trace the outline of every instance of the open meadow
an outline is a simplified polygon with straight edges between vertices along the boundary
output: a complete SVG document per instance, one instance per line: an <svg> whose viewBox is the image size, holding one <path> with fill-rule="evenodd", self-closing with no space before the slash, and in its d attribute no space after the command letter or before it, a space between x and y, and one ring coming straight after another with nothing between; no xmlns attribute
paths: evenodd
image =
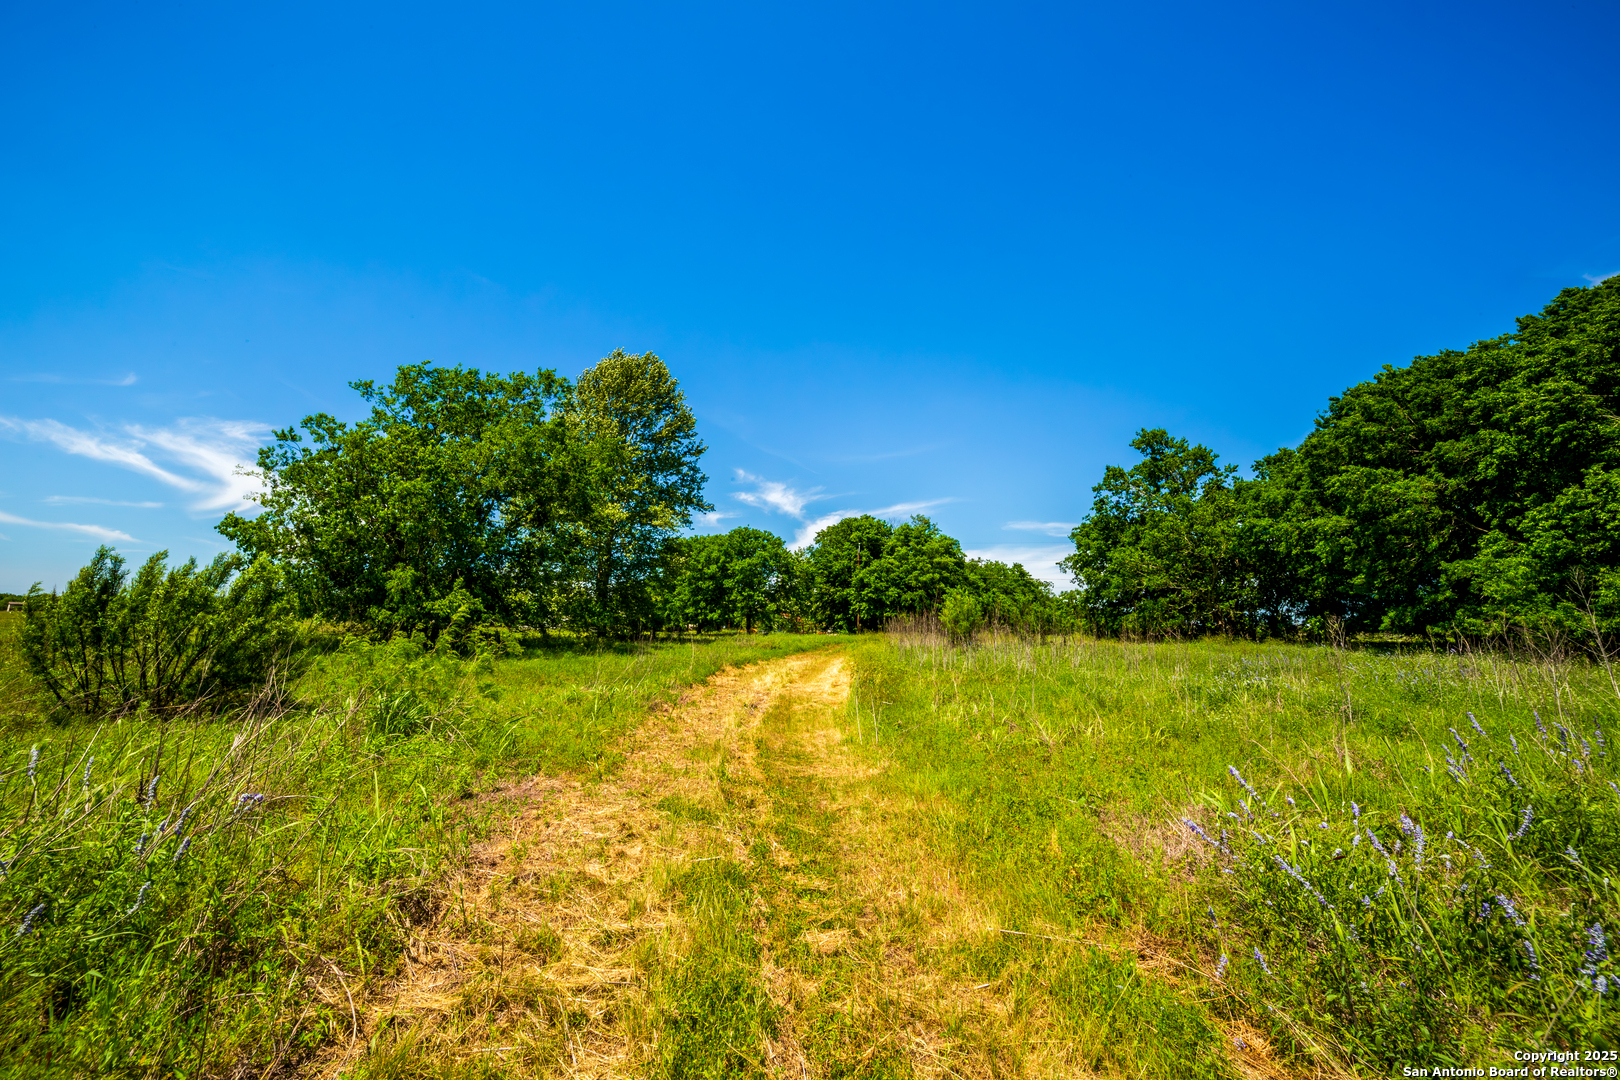
<svg viewBox="0 0 1620 1080"><path fill-rule="evenodd" d="M451 660L412 646L348 644L317 657L287 685L228 715L53 722L27 690L14 650L15 618L5 626L4 766L0 774L0 1037L8 1075L466 1077L1388 1076L1406 1066L1510 1064L1515 1051L1603 1052L1620 1047L1612 1012L1620 803L1608 742L1620 699L1606 666L1545 654L1201 642L1142 643L984 634L968 645L917 619L859 639L776 635L604 647L556 642L504 660Z"/></svg>
<svg viewBox="0 0 1620 1080"><path fill-rule="evenodd" d="M449 659L410 645L352 645L314 659L289 685L273 685L251 705L228 713L53 721L22 665L17 638L21 615L0 616L0 962L0 1071L10 1076L286 1075L326 1044L353 1036L356 1003L396 966L413 929L431 922L444 899L435 886L487 828L494 806L484 797L517 775L560 774L591 778L614 770L616 741L653 707L725 667L826 645L828 636L732 636L654 645L554 642L496 662Z"/></svg>
<svg viewBox="0 0 1620 1080"><path fill-rule="evenodd" d="M1620 1048L1614 1017L1615 860L1620 851L1620 792L1609 744L1620 697L1608 666L1549 654L1221 643L1046 642L1005 637L962 648L918 623L858 647L849 723L883 769L883 785L911 800L932 842L986 898L997 933L961 944L957 961L1017 996L1045 991L1056 1008L1046 1038L1071 1040L1084 1067L1139 1076L1194 1074L1214 1041L1237 1073L1399 1075L1401 1067L1514 1065L1513 1052L1554 1048L1599 1054Z"/></svg>

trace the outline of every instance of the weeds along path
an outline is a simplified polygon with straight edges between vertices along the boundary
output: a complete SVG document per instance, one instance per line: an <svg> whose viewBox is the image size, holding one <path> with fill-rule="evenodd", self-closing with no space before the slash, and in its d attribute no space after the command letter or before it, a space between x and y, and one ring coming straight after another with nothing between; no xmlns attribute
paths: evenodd
<svg viewBox="0 0 1620 1080"><path fill-rule="evenodd" d="M930 854L920 819L930 808L883 796L871 755L847 744L843 727L850 672L842 649L773 660L718 674L626 737L622 768L601 783L539 776L498 795L509 803L505 825L452 882L436 923L413 943L394 982L356 1009L356 1039L312 1069L312 1075L366 1077L515 1076L799 1077L1085 1076L1101 1061L1104 1074L1148 1074L1108 1062L1109 1023L1074 1024L1038 957L1077 946L999 937L990 914L952 869Z"/></svg>

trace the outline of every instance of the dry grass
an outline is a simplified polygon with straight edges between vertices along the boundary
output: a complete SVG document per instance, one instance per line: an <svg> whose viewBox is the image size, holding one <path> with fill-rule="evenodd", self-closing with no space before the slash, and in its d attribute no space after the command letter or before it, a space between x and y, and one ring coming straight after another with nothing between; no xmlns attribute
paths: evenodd
<svg viewBox="0 0 1620 1080"><path fill-rule="evenodd" d="M664 1031L656 976L691 957L701 918L681 896L680 877L705 860L736 864L750 883L744 928L758 944L753 978L774 1009L773 1024L745 1054L764 1074L790 1076L1071 1077L1092 1075L1104 1029L1077 1028L1043 986L1038 965L978 983L960 957L1001 933L991 899L931 846L929 823L961 809L884 784L882 759L849 743L843 704L850 687L847 661L837 652L788 657L721 673L639 727L622 743L623 765L611 778L593 784L571 777L534 777L499 793L504 823L448 885L436 921L414 939L393 982L357 1007L356 1038L318 1063L315 1075L423 1076L464 1075L619 1077L655 1072ZM1139 975L1171 986L1193 973L1171 944L1098 926L1094 942L1039 941L1051 956L1093 944L1134 958ZM1227 1043L1234 1073L1268 1080L1283 1076L1258 1030L1229 1023ZM1172 832L1152 838L1153 847L1171 847Z"/></svg>

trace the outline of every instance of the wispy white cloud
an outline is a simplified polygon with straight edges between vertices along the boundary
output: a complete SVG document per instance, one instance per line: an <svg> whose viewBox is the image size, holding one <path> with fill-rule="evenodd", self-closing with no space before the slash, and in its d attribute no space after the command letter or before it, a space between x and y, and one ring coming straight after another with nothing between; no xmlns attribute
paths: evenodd
<svg viewBox="0 0 1620 1080"><path fill-rule="evenodd" d="M1002 527L1006 530L1012 530L1040 532L1050 536L1066 536L1076 527L1077 523L1065 522L1009 521Z"/></svg>
<svg viewBox="0 0 1620 1080"><path fill-rule="evenodd" d="M768 480L737 468L737 480L754 484L754 490L733 492L733 497L750 506L769 512L775 512L802 519L805 507L812 502L826 498L820 487L804 490L796 489L785 483Z"/></svg>
<svg viewBox="0 0 1620 1080"><path fill-rule="evenodd" d="M1599 284L1613 277L1620 275L1620 271L1616 271L1605 274L1596 275L1592 274L1583 274L1582 277L1593 285Z"/></svg>
<svg viewBox="0 0 1620 1080"><path fill-rule="evenodd" d="M163 502L147 501L132 501L114 500L96 497L53 495L41 500L47 504L54 505L77 504L93 504L139 508L160 508L164 506Z"/></svg>
<svg viewBox="0 0 1620 1080"><path fill-rule="evenodd" d="M121 531L100 526L61 522L45 522L28 519L0 511L0 523L73 532L93 537L105 541L117 541L136 542L134 537Z"/></svg>
<svg viewBox="0 0 1620 1080"><path fill-rule="evenodd" d="M100 379L64 376L52 373L37 373L12 376L9 381L57 384L82 385L98 385L123 387L133 385L138 381L136 375L132 372L118 379Z"/></svg>
<svg viewBox="0 0 1620 1080"><path fill-rule="evenodd" d="M806 522L797 532L794 541L788 546L793 550L801 550L813 543L817 533L844 519L865 515L883 519L891 519L908 516L938 505L953 501L947 498L933 500L901 503L878 509L845 509L831 512Z"/></svg>
<svg viewBox="0 0 1620 1080"><path fill-rule="evenodd" d="M121 434L83 431L52 419L32 421L0 416L0 431L56 446L64 452L112 464L145 475L193 496L192 510L216 510L240 504L245 497L258 489L257 477L248 471L268 428L260 423L187 417L171 427L122 426ZM157 463L154 456L167 459L168 468Z"/></svg>
<svg viewBox="0 0 1620 1080"><path fill-rule="evenodd" d="M1060 545L997 545L963 552L970 558L991 560L1011 564L1021 564L1032 576L1050 583L1061 590L1074 588L1073 579L1056 564L1075 551L1072 545Z"/></svg>
<svg viewBox="0 0 1620 1080"><path fill-rule="evenodd" d="M741 516L735 513L714 511L697 514L694 519L699 525L707 527L718 527L722 520Z"/></svg>
<svg viewBox="0 0 1620 1080"><path fill-rule="evenodd" d="M887 519L901 517L952 501L950 498L900 503L877 509L848 508L831 511L811 518L806 515L806 509L811 503L831 498L819 487L802 490L785 483L769 480L737 468L737 479L754 485L752 490L733 492L733 496L745 504L772 513L779 513L796 519L802 523L789 547L793 550L800 550L810 545L820 531L844 519L868 514L872 516Z"/></svg>
<svg viewBox="0 0 1620 1080"><path fill-rule="evenodd" d="M169 456L205 475L205 497L193 506L197 509L218 509L238 505L259 489L258 476L251 471L258 447L269 433L267 426L253 422L204 419L181 419L177 428L143 428L135 425L127 428L131 435L166 451Z"/></svg>

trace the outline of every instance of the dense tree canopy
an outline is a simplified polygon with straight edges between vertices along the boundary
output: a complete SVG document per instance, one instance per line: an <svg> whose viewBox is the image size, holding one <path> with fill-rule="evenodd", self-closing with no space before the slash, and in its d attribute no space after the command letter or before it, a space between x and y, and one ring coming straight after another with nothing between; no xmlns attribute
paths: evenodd
<svg viewBox="0 0 1620 1080"><path fill-rule="evenodd" d="M1620 618L1620 454L1620 279L1564 291L1540 314L1519 319L1516 332L1389 368L1331 400L1307 439L1257 462L1250 482L1216 468L1214 454L1158 431L1140 433L1134 445L1145 459L1130 470L1110 468L1097 488L1092 512L1073 535L1077 551L1066 564L1082 587L1085 607L1098 626L1160 632L1287 632L1329 616L1361 630L1477 632L1513 624L1614 625Z"/></svg>
<svg viewBox="0 0 1620 1080"><path fill-rule="evenodd" d="M470 611L517 623L542 618L558 557L555 529L565 508L566 475L556 466L562 433L551 411L569 387L551 372L494 376L467 369L413 365L402 367L387 388L368 381L351 384L372 407L370 417L350 426L323 412L279 432L259 456L262 513L255 517L228 514L218 528L250 557L266 556L284 568L299 608L306 614L372 624L385 632L423 630L431 636Z"/></svg>
<svg viewBox="0 0 1620 1080"><path fill-rule="evenodd" d="M751 631L757 627L773 628L780 617L795 614L800 593L801 566L780 537L754 528L738 527L725 534L687 538L675 542L672 560L675 572L665 609L671 624L709 630L731 626Z"/></svg>
<svg viewBox="0 0 1620 1080"><path fill-rule="evenodd" d="M1064 565L1080 588L1061 597L1020 567L967 559L958 543L921 515L898 525L865 514L836 521L799 554L760 529L682 538L704 501L703 444L677 382L657 355L613 352L571 384L550 371L505 376L427 365L402 366L391 384L353 383L372 411L354 425L317 413L260 452L261 515L229 515L220 526L248 558L272 562L300 613L430 638L483 622L616 633L683 627L879 629L895 616L951 610L957 623L1044 628L1067 623L1076 611L1097 632L1297 635L1334 618L1357 630L1472 632L1527 623L1620 632L1620 280L1562 292L1541 314L1520 319L1514 333L1389 368L1331 400L1302 444L1262 458L1246 480L1208 448L1153 428L1136 433L1137 464L1106 469Z"/></svg>
<svg viewBox="0 0 1620 1080"><path fill-rule="evenodd" d="M430 638L471 620L542 626L564 623L603 632L643 623L653 615L645 583L658 567L666 544L704 504L695 423L672 376L656 356L620 352L585 372L576 387L549 371L497 377L469 369L416 365L401 367L391 385L351 384L372 406L370 417L351 425L319 413L281 432L258 455L263 484L258 517L228 514L219 529L250 556L266 555L284 569L303 614L364 623L385 634L421 632Z"/></svg>
<svg viewBox="0 0 1620 1080"><path fill-rule="evenodd" d="M820 531L806 554L817 619L822 625L850 631L880 627L886 617L887 609L875 569L883 556L894 530L888 523L867 514L844 519Z"/></svg>

